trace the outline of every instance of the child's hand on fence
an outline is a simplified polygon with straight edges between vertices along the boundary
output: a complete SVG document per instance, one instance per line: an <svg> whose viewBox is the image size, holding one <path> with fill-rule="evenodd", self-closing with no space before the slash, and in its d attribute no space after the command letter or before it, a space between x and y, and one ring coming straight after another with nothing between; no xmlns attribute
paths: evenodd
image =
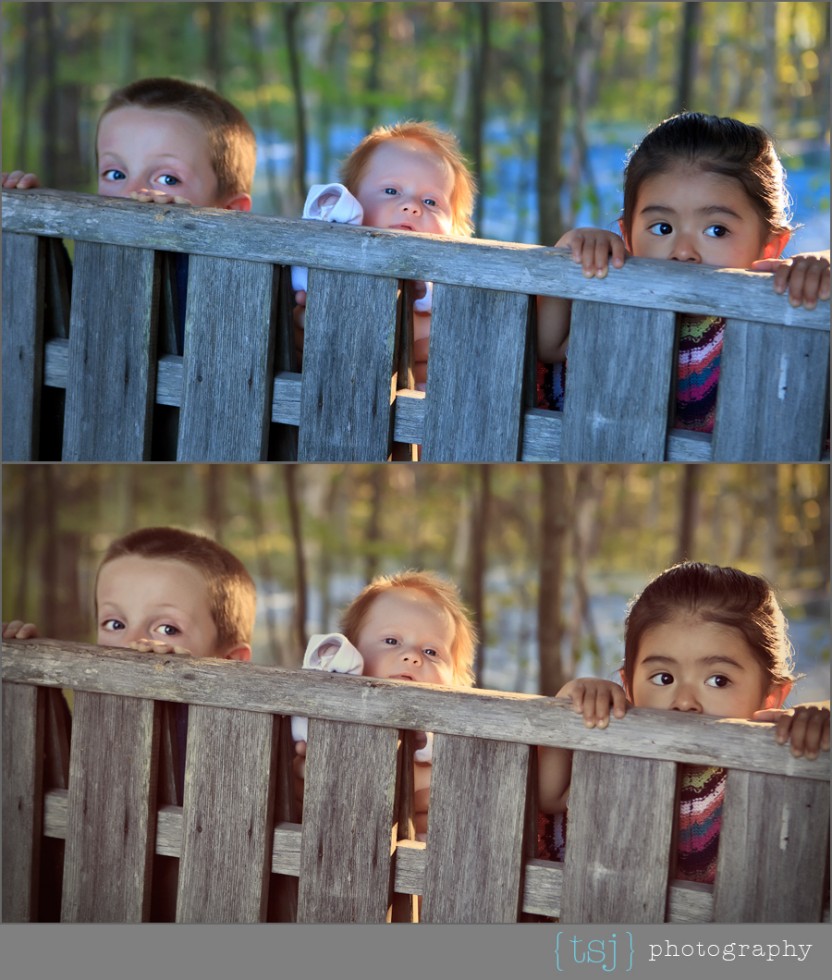
<svg viewBox="0 0 832 980"><path fill-rule="evenodd" d="M573 262L582 266L584 276L588 278L604 278L607 274L610 261L614 268L622 268L627 252L622 238L614 233L601 229L591 228L577 228L569 231L560 238L555 247L570 247Z"/></svg>
<svg viewBox="0 0 832 980"><path fill-rule="evenodd" d="M772 258L755 261L750 268L755 272L774 272L774 289L779 295L788 291L790 304L796 307L802 305L809 309L815 308L818 299L825 300L830 299L830 252L803 253L789 258Z"/></svg>
<svg viewBox="0 0 832 980"><path fill-rule="evenodd" d="M139 652L152 653L163 655L173 654L177 655L192 656L191 651L185 648L162 642L146 639L135 641L128 643L128 648Z"/></svg>
<svg viewBox="0 0 832 980"><path fill-rule="evenodd" d="M767 709L756 712L751 720L775 723L775 739L780 744L791 744L791 754L796 757L805 756L809 759L816 759L820 751L830 751L830 711L829 702L820 702L799 705L790 709Z"/></svg>
<svg viewBox="0 0 832 980"><path fill-rule="evenodd" d="M39 633L35 624L31 623L25 623L20 620L15 620L2 623L2 639L26 639L39 637Z"/></svg>
<svg viewBox="0 0 832 980"><path fill-rule="evenodd" d="M40 181L36 174L22 171L23 170L16 170L11 172L2 172L0 179L0 185L6 189L31 189L40 187Z"/></svg>
<svg viewBox="0 0 832 980"><path fill-rule="evenodd" d="M571 698L574 713L582 714L586 728L606 728L609 722L611 708L614 717L623 719L628 706L624 690L620 685L608 680L592 678L577 678L567 683L557 694L557 698Z"/></svg>

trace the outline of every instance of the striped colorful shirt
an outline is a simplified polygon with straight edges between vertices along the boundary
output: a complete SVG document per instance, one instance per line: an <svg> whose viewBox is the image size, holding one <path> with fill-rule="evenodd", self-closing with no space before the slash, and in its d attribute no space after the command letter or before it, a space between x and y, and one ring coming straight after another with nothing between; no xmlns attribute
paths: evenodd
<svg viewBox="0 0 832 980"><path fill-rule="evenodd" d="M677 367L676 410L675 426L682 429L709 433L713 431L725 322L721 317L681 314L680 319L679 349Z"/></svg>
<svg viewBox="0 0 832 980"><path fill-rule="evenodd" d="M682 767L680 805L674 878L711 884L715 880L724 791L727 772L724 768L687 765ZM538 817L538 837L537 856L546 860L561 861L565 859L568 824L568 812L551 815L541 813Z"/></svg>

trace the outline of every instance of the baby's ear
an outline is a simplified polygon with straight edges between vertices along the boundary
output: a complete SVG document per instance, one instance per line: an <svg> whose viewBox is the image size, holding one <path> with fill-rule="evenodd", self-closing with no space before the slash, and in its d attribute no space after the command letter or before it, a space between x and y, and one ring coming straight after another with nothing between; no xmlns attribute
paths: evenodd
<svg viewBox="0 0 832 980"><path fill-rule="evenodd" d="M777 709L781 708L793 685L792 680L787 680L779 683L775 683L771 686L763 704L762 709Z"/></svg>

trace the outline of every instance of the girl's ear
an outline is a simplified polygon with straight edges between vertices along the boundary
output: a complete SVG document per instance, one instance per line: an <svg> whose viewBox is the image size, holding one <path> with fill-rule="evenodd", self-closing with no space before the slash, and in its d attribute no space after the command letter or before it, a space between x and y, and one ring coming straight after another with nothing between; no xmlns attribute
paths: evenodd
<svg viewBox="0 0 832 980"><path fill-rule="evenodd" d="M774 684L770 687L763 704L762 710L769 709L777 709L781 708L793 685L792 680L789 680Z"/></svg>
<svg viewBox="0 0 832 980"><path fill-rule="evenodd" d="M621 237L624 240L625 246L628 252L632 252L628 238L627 232L626 232L623 219L619 219L618 222Z"/></svg>
<svg viewBox="0 0 832 980"><path fill-rule="evenodd" d="M625 674L624 668L623 667L618 670L621 685L624 689L627 699L631 704L632 702L631 692L629 690L628 685Z"/></svg>
<svg viewBox="0 0 832 980"><path fill-rule="evenodd" d="M771 235L763 250L762 259L779 258L788 243L791 236L791 231L778 232Z"/></svg>

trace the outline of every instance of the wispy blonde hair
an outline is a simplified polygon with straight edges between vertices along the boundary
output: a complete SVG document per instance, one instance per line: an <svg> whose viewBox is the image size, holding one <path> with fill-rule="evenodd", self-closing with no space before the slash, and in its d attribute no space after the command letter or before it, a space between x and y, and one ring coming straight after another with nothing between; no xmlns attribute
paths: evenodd
<svg viewBox="0 0 832 980"><path fill-rule="evenodd" d="M344 162L341 168L341 180L351 193L357 194L358 185L373 153L381 144L393 140L414 140L422 143L439 156L450 168L454 176L454 185L450 200L453 234L469 237L474 231L473 217L476 183L454 135L439 129L434 123L419 121L406 121L392 125L376 127L363 139Z"/></svg>
<svg viewBox="0 0 832 980"><path fill-rule="evenodd" d="M412 570L406 570L395 574L375 577L345 609L341 618L341 632L356 646L359 632L371 605L380 595L395 589L408 589L421 592L449 615L454 625L454 640L451 652L454 680L458 686L473 687L475 677L473 667L477 642L476 630L463 603L456 585L431 572Z"/></svg>

